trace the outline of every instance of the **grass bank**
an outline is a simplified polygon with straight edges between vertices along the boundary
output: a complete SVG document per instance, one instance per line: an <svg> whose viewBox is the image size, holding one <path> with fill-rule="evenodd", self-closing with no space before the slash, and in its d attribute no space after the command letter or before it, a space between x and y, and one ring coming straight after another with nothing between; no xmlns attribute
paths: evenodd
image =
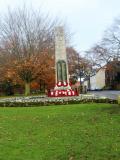
<svg viewBox="0 0 120 160"><path fill-rule="evenodd" d="M115 104L77 104L75 105L65 105L57 106L39 107L9 108L0 108L0 160L116 160L120 159L120 107Z"/></svg>

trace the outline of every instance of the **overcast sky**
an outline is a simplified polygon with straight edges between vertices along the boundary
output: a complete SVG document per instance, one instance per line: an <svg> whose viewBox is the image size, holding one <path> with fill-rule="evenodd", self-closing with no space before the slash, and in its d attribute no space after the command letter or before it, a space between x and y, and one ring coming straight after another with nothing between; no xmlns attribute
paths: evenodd
<svg viewBox="0 0 120 160"><path fill-rule="evenodd" d="M43 9L52 14L50 15L58 16L65 21L71 30L71 31L75 33L73 40L74 45L79 51L83 51L88 49L95 43L100 40L105 30L111 25L113 21L116 17L120 16L120 0L0 0L0 12L6 12L8 7L14 8L25 5L29 7L31 6L35 8L38 8L42 6Z"/></svg>

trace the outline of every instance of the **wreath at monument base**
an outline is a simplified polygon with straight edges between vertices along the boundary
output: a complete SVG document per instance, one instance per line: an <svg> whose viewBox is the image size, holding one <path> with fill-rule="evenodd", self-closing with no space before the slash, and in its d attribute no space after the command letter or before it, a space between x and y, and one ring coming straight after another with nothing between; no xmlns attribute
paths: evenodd
<svg viewBox="0 0 120 160"><path fill-rule="evenodd" d="M68 86L68 82L67 81L61 82L63 81L58 81L60 82L57 82L56 86L59 87L67 87Z"/></svg>
<svg viewBox="0 0 120 160"><path fill-rule="evenodd" d="M69 90L55 90L51 91L49 95L47 96L52 97L60 97L73 96L78 96L78 93L75 91L71 89L67 89Z"/></svg>

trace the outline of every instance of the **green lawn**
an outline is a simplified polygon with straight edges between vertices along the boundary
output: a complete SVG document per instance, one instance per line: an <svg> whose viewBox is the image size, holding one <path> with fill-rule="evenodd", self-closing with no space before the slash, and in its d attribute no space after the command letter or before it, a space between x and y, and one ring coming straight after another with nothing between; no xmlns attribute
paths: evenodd
<svg viewBox="0 0 120 160"><path fill-rule="evenodd" d="M0 108L0 160L119 160L120 158L120 108L118 105L102 104L81 104L79 105L51 106L46 107L16 108Z"/></svg>

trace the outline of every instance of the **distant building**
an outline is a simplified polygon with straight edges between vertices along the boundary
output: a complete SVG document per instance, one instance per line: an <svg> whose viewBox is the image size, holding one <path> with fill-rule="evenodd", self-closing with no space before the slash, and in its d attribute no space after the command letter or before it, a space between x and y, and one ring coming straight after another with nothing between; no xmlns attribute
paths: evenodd
<svg viewBox="0 0 120 160"><path fill-rule="evenodd" d="M116 60L109 62L108 64L96 71L97 72L91 75L91 76L84 80L84 85L87 86L88 90L94 90L109 89L120 89L120 61Z"/></svg>
<svg viewBox="0 0 120 160"><path fill-rule="evenodd" d="M120 61L115 59L114 60L114 61L109 62L107 65L106 71L105 74L105 78L106 76L105 80L106 88L111 89L120 89Z"/></svg>
<svg viewBox="0 0 120 160"><path fill-rule="evenodd" d="M100 90L105 87L105 70L107 69L103 68L100 68L96 73L92 75L87 79L84 81L84 86L85 86L90 90Z"/></svg>

